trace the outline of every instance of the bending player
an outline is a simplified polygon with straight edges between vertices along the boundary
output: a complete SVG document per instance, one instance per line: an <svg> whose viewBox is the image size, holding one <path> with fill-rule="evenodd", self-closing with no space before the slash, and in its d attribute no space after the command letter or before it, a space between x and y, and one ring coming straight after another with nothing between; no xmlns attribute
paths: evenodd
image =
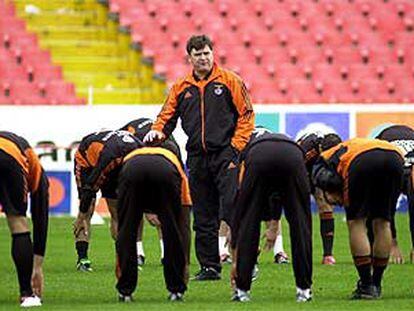
<svg viewBox="0 0 414 311"><path fill-rule="evenodd" d="M322 200L317 196L315 196L313 184L311 184L312 193L315 199L318 209L320 221L320 234L322 239L323 249L323 255L322 264L327 265L332 265L336 263L333 253L334 227L334 216L333 211L334 205L328 203ZM306 161L306 165L308 170L309 176L311 176L312 168L320 152L324 151L341 142L341 138L337 134L331 133L325 135L317 133L310 133L298 139L297 143L302 147L305 153Z"/></svg>
<svg viewBox="0 0 414 311"><path fill-rule="evenodd" d="M284 135L270 133L262 129L254 133L242 155L243 162L241 166L239 192L234 207L231 226L232 234L233 264L231 275L231 280L235 291L232 300L243 302L250 300L251 274L257 259L257 252L260 236L260 223L271 207L280 209L269 214L281 214L280 208L283 206L290 229L290 234L292 250L292 261L296 284L296 298L298 302L308 301L312 299L311 287L312 283L312 255L310 197L309 179L306 170L303 152L297 144Z"/></svg>
<svg viewBox="0 0 414 311"><path fill-rule="evenodd" d="M142 142L146 134L150 131L153 124L153 120L146 118L139 118L131 121L119 129L128 131L133 134ZM143 233L144 222L142 221L139 226L138 233L137 242L137 246L138 264L142 266L145 262L145 255L143 243L142 239ZM182 162L181 152L178 144L172 134L166 140L169 148L173 148L174 153L178 156L179 160ZM153 222L152 225L156 227L160 243L161 263L163 262L164 252L162 233L160 226L155 224L158 222ZM147 219L153 217L152 215L147 215Z"/></svg>
<svg viewBox="0 0 414 311"><path fill-rule="evenodd" d="M343 205L345 209L350 239L350 246L355 266L359 276L356 288L352 295L352 299L378 299L381 295L381 286L383 274L387 266L391 248L391 239L390 220L392 219L398 197L400 193L403 174L403 157L398 148L385 141L356 138L339 144L321 153L313 168L312 179L315 186L315 195L330 204L338 204ZM367 233L367 217L372 218L374 241L371 249Z"/></svg>
<svg viewBox="0 0 414 311"><path fill-rule="evenodd" d="M170 301L181 301L187 288L189 272L190 229L189 216L191 201L188 182L181 163L177 155L169 149L168 142L163 142L165 148L157 147L146 147L135 150L125 157L125 162L120 174L118 215L119 219L119 237L117 241L117 252L120 264L120 275L116 286L119 294L119 301L128 302L132 300L132 295L137 285L136 246L137 228L144 213L156 214L157 224L161 226L164 236L165 257L163 264L165 281Z"/></svg>
<svg viewBox="0 0 414 311"><path fill-rule="evenodd" d="M6 215L8 224L12 237L11 252L17 273L20 290L20 307L33 307L42 305L41 299L43 290L43 262L46 246L48 223L48 212L49 208L48 195L49 184L47 178L36 154L25 139L10 132L0 131L0 202ZM33 227L33 245L30 235L29 225L26 216L28 191L30 195L30 205Z"/></svg>
<svg viewBox="0 0 414 311"><path fill-rule="evenodd" d="M86 135L82 140L75 154L75 163L74 167L80 203L78 216L74 224L75 243L78 256L77 265L77 269L83 271L92 271L91 262L88 257L88 250L90 235L90 220L94 212L96 193L100 190L107 203L111 217L111 224L110 228L112 237L116 242L117 234L117 215L116 211L117 197L116 189L118 182L118 176L124 156L133 150L143 145L134 135L126 131L103 131Z"/></svg>
<svg viewBox="0 0 414 311"><path fill-rule="evenodd" d="M404 156L405 161L404 164L404 180L402 192L407 196L409 217L409 224L411 236L411 242L410 261L414 263L414 184L413 180L414 176L413 166L414 162L414 130L408 126L402 125L392 125L382 130L375 138L388 141L398 147L399 147ZM397 237L394 218L392 218L391 227L393 239L392 249L390 256L393 263L403 263L403 257L398 246Z"/></svg>

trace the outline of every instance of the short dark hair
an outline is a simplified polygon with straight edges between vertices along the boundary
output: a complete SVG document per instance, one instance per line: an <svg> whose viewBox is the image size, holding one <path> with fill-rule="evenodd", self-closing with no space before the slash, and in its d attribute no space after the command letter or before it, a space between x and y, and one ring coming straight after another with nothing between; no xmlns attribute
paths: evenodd
<svg viewBox="0 0 414 311"><path fill-rule="evenodd" d="M334 133L329 133L331 134L326 134L323 138L321 143L321 147L322 151L324 151L333 147L341 143L342 141L341 137L338 135Z"/></svg>
<svg viewBox="0 0 414 311"><path fill-rule="evenodd" d="M192 49L199 50L203 49L206 45L207 46L212 50L213 50L213 44L210 38L206 35L194 35L187 41L186 48L187 54L190 55L192 50Z"/></svg>

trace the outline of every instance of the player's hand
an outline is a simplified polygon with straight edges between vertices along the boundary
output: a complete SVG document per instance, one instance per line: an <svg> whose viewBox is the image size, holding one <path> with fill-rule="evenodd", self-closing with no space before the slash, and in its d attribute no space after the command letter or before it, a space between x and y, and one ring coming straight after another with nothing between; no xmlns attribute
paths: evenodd
<svg viewBox="0 0 414 311"><path fill-rule="evenodd" d="M147 220L152 226L159 227L161 226L161 222L159 220L157 215L155 214L150 213L146 213L145 216Z"/></svg>
<svg viewBox="0 0 414 311"><path fill-rule="evenodd" d="M262 239L265 239L265 243L263 248L264 250L265 251L269 251L273 249L277 236L277 231L273 230L272 231L269 227L264 233L262 237Z"/></svg>
<svg viewBox="0 0 414 311"><path fill-rule="evenodd" d="M414 249L411 249L410 254L410 262L413 263L414 263Z"/></svg>
<svg viewBox="0 0 414 311"><path fill-rule="evenodd" d="M41 298L43 293L44 283L44 279L42 265L43 257L36 255L34 257L34 263L32 275L31 279L31 283L34 294Z"/></svg>
<svg viewBox="0 0 414 311"><path fill-rule="evenodd" d="M88 225L87 214L85 213L79 212L78 216L74 223L73 224L73 231L75 236L77 237L83 230L85 236L88 236Z"/></svg>
<svg viewBox="0 0 414 311"><path fill-rule="evenodd" d="M392 263L397 264L403 264L404 262L402 254L400 249L396 241L394 240L393 240L390 253L390 259Z"/></svg>
<svg viewBox="0 0 414 311"><path fill-rule="evenodd" d="M144 143L151 143L158 142L164 140L165 136L162 132L155 130L150 130L145 136L143 140Z"/></svg>

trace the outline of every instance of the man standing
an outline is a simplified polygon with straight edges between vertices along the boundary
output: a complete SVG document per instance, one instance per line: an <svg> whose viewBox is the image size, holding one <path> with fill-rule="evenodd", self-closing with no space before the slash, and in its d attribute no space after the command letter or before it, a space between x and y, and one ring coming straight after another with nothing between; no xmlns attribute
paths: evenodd
<svg viewBox="0 0 414 311"><path fill-rule="evenodd" d="M9 132L1 131L0 136L0 202L7 217L8 224L12 237L11 253L16 267L20 290L20 299L21 307L34 307L42 305L41 298L43 287L43 272L42 268L46 245L48 222L48 212L49 208L48 195L49 184L47 178L36 154L24 138ZM28 191L30 195L30 202L33 227L33 245L30 235L30 231L26 216Z"/></svg>
<svg viewBox="0 0 414 311"><path fill-rule="evenodd" d="M170 135L176 126L177 119L181 118L183 130L188 136L186 148L188 153L187 164L191 193L193 204L196 255L201 267L200 271L195 275L195 280L216 280L221 278L221 268L218 247L219 220L229 221L229 207L234 198L236 192L235 183L237 179L239 153L243 150L249 139L254 127L254 113L247 90L240 77L232 72L222 69L214 62L213 47L211 40L204 35L190 37L186 48L189 60L193 68L192 73L179 80L173 85L168 97L151 130L144 138L144 142L150 143L164 139Z"/></svg>

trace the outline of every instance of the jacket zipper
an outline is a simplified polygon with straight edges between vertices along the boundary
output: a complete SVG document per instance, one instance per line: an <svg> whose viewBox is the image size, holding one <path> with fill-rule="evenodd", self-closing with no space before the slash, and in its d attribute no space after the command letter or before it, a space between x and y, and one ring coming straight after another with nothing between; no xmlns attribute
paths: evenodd
<svg viewBox="0 0 414 311"><path fill-rule="evenodd" d="M200 100L201 118L201 137L202 147L205 152L207 152L207 150L205 142L205 120L204 101L204 89L203 87L199 87L201 100Z"/></svg>

